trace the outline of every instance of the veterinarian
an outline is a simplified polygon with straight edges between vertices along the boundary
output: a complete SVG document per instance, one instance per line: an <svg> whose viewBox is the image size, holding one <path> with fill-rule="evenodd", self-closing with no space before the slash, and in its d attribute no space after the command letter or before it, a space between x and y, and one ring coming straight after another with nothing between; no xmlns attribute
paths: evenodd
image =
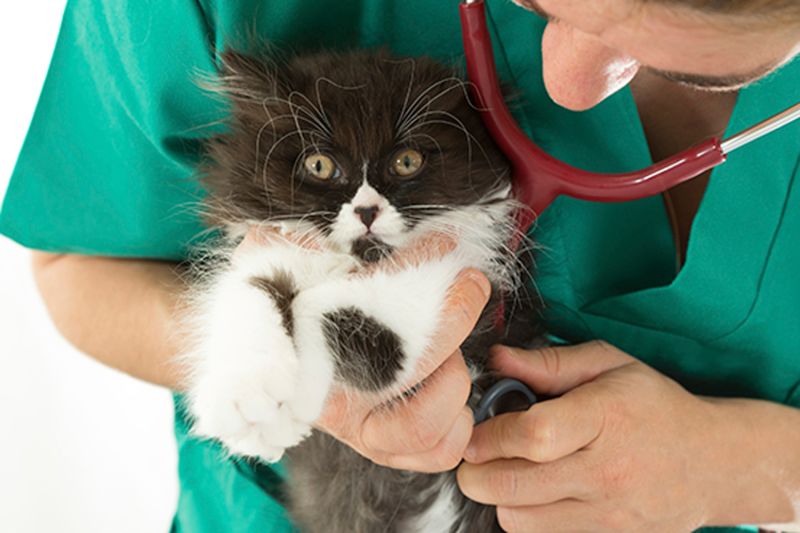
<svg viewBox="0 0 800 533"><path fill-rule="evenodd" d="M334 395L320 426L377 462L401 468L429 471L458 467L460 488L474 500L497 505L502 526L512 532L592 530L686 531L702 527L800 522L800 176L800 124L795 123L732 155L725 165L661 196L622 204L595 204L560 198L539 220L535 237L542 247L536 276L550 333L572 345L529 352L497 348L494 362L500 371L525 381L541 394L559 396L524 413L500 416L474 429L462 405L470 383L457 349L486 302L486 278L468 271L452 289L450 316L460 318L441 337L432 358L442 363L422 394L389 417L375 417L372 405L346 406L343 395ZM36 278L56 325L76 346L101 361L137 377L178 390L181 370L170 360L182 347L174 331L181 259L201 227L191 208L201 194L192 175L200 140L225 113L224 106L196 87L197 72L213 73L215 50L251 31L273 43L295 49L387 46L398 54L459 61L461 50L456 3L413 0L350 3L318 0L158 2L73 0L69 3L46 83L0 215L1 232L33 249ZM800 90L800 6L793 0L543 0L520 7L506 0L488 0L500 73L518 92L517 120L555 157L593 171L620 171L643 167L713 134L737 131L797 102ZM279 502L281 468L227 460L216 445L189 437L184 412L178 406L176 419L181 489L174 532L291 532ZM342 417L345 407L361 416Z"/></svg>

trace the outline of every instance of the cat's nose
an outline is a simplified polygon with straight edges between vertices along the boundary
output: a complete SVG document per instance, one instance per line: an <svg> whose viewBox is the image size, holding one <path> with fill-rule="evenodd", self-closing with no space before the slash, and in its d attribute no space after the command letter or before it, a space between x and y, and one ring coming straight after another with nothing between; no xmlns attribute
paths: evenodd
<svg viewBox="0 0 800 533"><path fill-rule="evenodd" d="M367 207L356 207L354 211L361 219L365 226L369 229L377 216L379 210L378 206L369 206Z"/></svg>

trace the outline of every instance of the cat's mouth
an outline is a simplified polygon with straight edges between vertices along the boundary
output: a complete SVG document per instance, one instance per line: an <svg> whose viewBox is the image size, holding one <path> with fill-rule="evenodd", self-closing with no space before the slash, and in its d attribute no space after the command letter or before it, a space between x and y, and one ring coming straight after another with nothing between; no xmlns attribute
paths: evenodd
<svg viewBox="0 0 800 533"><path fill-rule="evenodd" d="M388 256L392 253L393 247L372 234L370 234L353 241L351 248L351 253L365 263L375 263Z"/></svg>

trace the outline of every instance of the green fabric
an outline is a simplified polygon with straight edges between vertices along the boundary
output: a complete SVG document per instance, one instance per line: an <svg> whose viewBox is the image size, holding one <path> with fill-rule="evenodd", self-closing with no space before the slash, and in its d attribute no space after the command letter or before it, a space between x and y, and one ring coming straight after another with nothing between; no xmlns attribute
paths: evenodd
<svg viewBox="0 0 800 533"><path fill-rule="evenodd" d="M279 502L281 498L281 481L285 474L280 465L269 466L251 461L238 460L228 457L224 449L216 443L197 439L189 435L188 418L180 398L175 396L175 428L179 457L179 479L180 487L178 509L171 528L172 533L248 533L253 532L290 533L295 532Z"/></svg>
<svg viewBox="0 0 800 533"><path fill-rule="evenodd" d="M342 2L338 0L166 0L159 2L111 0L71 0L68 6L47 81L0 213L0 231L28 247L51 251L182 260L203 229L192 209L203 194L192 176L199 139L211 133L225 113L225 106L199 89L195 81L214 70L215 51L230 42L241 44L252 34L275 46L294 50L386 46L400 55L430 55L446 61L462 62L456 3L410 0ZM546 319L553 334L571 342L603 337L701 394L763 398L800 407L800 276L795 275L800 259L800 193L796 180L800 158L800 122L733 154L713 175L694 224L685 267L676 275L672 235L660 197L621 204L595 204L560 198L539 220L536 236L545 249L538 260L537 284L548 305ZM646 143L630 93L621 92L589 112L575 113L559 108L544 94L538 50L543 22L504 0L490 0L499 73L522 93L513 108L524 128L549 152L574 165L597 171L625 171L651 163ZM176 432L179 448L181 493L173 531L197 533L292 531L278 502L280 469L228 459L218 446L189 436L184 411L177 407ZM731 122L731 132L752 124L796 101L800 84L800 62L796 61L765 80L742 91Z"/></svg>

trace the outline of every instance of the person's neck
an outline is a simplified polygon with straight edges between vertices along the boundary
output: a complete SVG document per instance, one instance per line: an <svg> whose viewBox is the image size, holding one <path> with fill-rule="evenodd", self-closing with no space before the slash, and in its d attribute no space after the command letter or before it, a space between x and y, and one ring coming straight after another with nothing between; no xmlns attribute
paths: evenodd
<svg viewBox="0 0 800 533"><path fill-rule="evenodd" d="M738 93L703 91L684 86L643 70L632 80L631 87L653 160L659 161L712 136L722 137L731 116ZM671 219L679 265L683 263L692 223L703 196L710 171L698 177L674 188L664 195L666 207Z"/></svg>
<svg viewBox="0 0 800 533"><path fill-rule="evenodd" d="M737 98L737 92L720 92L704 91L682 85L643 70L631 81L631 88L641 119L653 159L658 160L665 158L711 136L721 136L727 126Z"/></svg>

